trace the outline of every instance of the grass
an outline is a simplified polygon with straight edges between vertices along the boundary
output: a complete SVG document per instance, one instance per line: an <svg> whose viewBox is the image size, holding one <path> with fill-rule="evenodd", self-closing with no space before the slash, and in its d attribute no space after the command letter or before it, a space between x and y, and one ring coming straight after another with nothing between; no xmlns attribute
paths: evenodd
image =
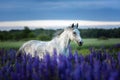
<svg viewBox="0 0 120 80"><path fill-rule="evenodd" d="M17 49L26 41L3 41L1 42L0 43L0 50L2 48L6 49L15 48L13 49Z"/></svg>
<svg viewBox="0 0 120 80"><path fill-rule="evenodd" d="M83 39L84 43L83 46L79 47L76 43L72 42L71 43L72 48L73 52L77 50L79 53L85 53L82 55L85 55L89 53L89 49L87 48L93 47L97 49L102 48L100 47L109 48L116 44L120 43L120 38L112 38L107 40L92 39ZM0 43L0 50L2 48L7 49L14 48L12 49L17 49L26 41L3 41L1 42Z"/></svg>
<svg viewBox="0 0 120 80"><path fill-rule="evenodd" d="M106 40L92 39L83 39L84 44L82 44L84 45L80 47L73 42L71 44L73 47L74 48L78 49L85 48L93 47L98 48L103 47L103 46L107 48L114 45L115 44L116 44L120 43L120 38L113 38Z"/></svg>
<svg viewBox="0 0 120 80"><path fill-rule="evenodd" d="M105 40L93 39L83 39L84 43L83 42L83 46L79 47L78 45L73 42L71 43L73 51L74 53L74 51L78 51L78 53L82 53L84 55L88 54L89 52L90 54L89 48L92 47L96 49L98 49L103 48L108 49L114 46L114 45L119 43L120 45L120 38L113 38Z"/></svg>

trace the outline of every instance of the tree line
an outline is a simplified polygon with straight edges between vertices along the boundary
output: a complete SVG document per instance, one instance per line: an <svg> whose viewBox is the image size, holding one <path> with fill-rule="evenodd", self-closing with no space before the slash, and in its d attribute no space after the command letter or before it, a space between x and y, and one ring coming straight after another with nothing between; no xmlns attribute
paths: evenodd
<svg viewBox="0 0 120 80"><path fill-rule="evenodd" d="M53 36L53 34L58 30L54 30L48 29L50 30L46 29L39 29L31 30L27 27L23 27L25 28L22 30L16 30L4 31L0 31L0 41L4 41L11 40L15 41L22 40L36 39L39 40L51 40ZM120 38L120 28L116 28L114 29L80 29L80 33L82 38L105 38L103 39L110 38Z"/></svg>
<svg viewBox="0 0 120 80"><path fill-rule="evenodd" d="M98 38L102 37L111 38L120 38L120 28L115 28L113 29L83 29L79 31L81 31L81 35L85 38Z"/></svg>

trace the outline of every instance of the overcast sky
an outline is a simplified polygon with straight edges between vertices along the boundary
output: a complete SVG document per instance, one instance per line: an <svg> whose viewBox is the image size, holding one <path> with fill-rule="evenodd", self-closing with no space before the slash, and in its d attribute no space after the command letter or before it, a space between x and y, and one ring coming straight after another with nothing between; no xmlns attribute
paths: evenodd
<svg viewBox="0 0 120 80"><path fill-rule="evenodd" d="M32 20L66 20L89 20L106 21L120 21L120 0L0 0L0 21L11 21Z"/></svg>

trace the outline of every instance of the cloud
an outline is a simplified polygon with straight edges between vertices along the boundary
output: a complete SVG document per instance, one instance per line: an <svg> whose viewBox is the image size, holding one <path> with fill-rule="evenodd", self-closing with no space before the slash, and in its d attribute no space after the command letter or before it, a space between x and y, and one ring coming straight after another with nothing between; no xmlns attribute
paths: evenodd
<svg viewBox="0 0 120 80"><path fill-rule="evenodd" d="M24 8L29 9L27 8L32 9L37 9L35 8L40 9L48 9L46 10L51 9L72 9L76 8L81 9L79 8L84 9L94 9L105 8L109 8L120 9L120 4L119 6L120 2L117 0L110 0L112 1L108 0L99 0L101 1L95 0L89 0L85 1L79 0L71 1L73 0L68 1L64 0L63 2L63 0L59 1L53 1L55 0L51 1L47 1L49 0L43 1L41 3L41 0L40 1L38 0L35 1L33 0L28 1L30 0L24 0L20 1L16 0L18 1L13 2L15 1L8 2L4 2L0 3L0 8L3 9L1 8L6 9L13 9L22 8L20 9Z"/></svg>
<svg viewBox="0 0 120 80"><path fill-rule="evenodd" d="M110 22L96 21L90 21L76 20L33 20L31 21L9 21L5 22L7 21L3 22L0 22L0 30L4 30L19 29L23 29L25 25L26 26L27 26L32 29L38 28L51 29L57 29L64 28L69 26L73 23L76 23L74 24L78 23L79 24L79 28L81 29L84 28L82 29L89 28L102 28L106 29L115 28L119 28L120 26L120 22Z"/></svg>
<svg viewBox="0 0 120 80"><path fill-rule="evenodd" d="M113 17L114 19L114 16L118 16L117 20L119 18L118 14L120 13L120 1L118 0L0 0L0 20L11 18L12 19L16 17L16 19L30 19L28 18L35 19L66 19L75 19L81 16L82 17L87 19L88 18L94 18L94 14L95 16L95 18L101 18L101 17L100 13L105 12L107 13L105 14L101 14L104 16L108 15L108 17ZM118 15L112 15L113 11ZM109 11L109 14L106 12Z"/></svg>

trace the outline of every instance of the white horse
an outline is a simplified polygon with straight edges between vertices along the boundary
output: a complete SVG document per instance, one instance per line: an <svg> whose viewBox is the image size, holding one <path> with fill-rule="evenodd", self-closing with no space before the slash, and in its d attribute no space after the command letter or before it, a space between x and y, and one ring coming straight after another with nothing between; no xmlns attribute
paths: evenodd
<svg viewBox="0 0 120 80"><path fill-rule="evenodd" d="M49 52L50 56L54 55L53 54L54 49L56 49L57 53L57 54L61 54L59 53L66 55L68 55L68 47L71 41L76 41L74 42L78 43L79 46L81 46L83 42L81 37L80 35L80 31L78 29L78 24L74 25L73 23L71 26L66 28L60 33L50 41L44 42L46 41L31 40L23 44L21 48L19 50L17 54L17 56L20 52L22 53L31 54L33 58L35 55L35 54L41 58L43 58L44 54L46 54L46 52Z"/></svg>

